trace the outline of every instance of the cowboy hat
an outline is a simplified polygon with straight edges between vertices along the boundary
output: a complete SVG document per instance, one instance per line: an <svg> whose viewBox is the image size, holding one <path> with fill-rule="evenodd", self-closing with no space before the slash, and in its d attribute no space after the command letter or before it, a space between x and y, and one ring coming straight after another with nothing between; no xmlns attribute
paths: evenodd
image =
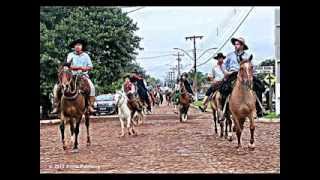
<svg viewBox="0 0 320 180"><path fill-rule="evenodd" d="M227 57L222 54L224 53L218 53L217 55L212 58L217 59L218 59L222 57L224 59Z"/></svg>
<svg viewBox="0 0 320 180"><path fill-rule="evenodd" d="M81 44L83 49L85 49L87 44L86 40L82 39L78 39L73 41L69 44L70 49L71 48L74 48L75 45L79 43Z"/></svg>
<svg viewBox="0 0 320 180"><path fill-rule="evenodd" d="M247 51L248 47L245 43L245 42L244 38L240 37L238 38L232 38L231 41L234 46L236 41L237 41L241 43L242 45L243 43L244 49L245 51L246 49Z"/></svg>

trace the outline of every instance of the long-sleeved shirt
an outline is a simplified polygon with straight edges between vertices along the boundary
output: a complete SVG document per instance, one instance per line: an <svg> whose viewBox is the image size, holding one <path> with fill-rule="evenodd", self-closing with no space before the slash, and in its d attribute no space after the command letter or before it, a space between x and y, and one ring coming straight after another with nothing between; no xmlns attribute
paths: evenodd
<svg viewBox="0 0 320 180"><path fill-rule="evenodd" d="M242 52L239 54L235 51L230 53L229 53L226 58L225 65L227 71L232 72L230 71L237 72L238 72L240 68L240 57L241 55L243 59L245 59L249 58L249 57L248 53L244 52Z"/></svg>

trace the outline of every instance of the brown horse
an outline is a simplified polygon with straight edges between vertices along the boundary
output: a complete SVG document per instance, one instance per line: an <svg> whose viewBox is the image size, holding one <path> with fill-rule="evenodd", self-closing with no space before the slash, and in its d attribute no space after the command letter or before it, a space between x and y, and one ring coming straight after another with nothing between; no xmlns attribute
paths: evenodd
<svg viewBox="0 0 320 180"><path fill-rule="evenodd" d="M238 148L241 147L241 135L243 128L244 123L246 118L249 118L250 122L250 133L251 135L249 147L250 149L254 149L254 133L255 127L254 118L256 115L256 105L255 107L256 101L255 94L253 90L253 67L251 63L252 55L247 59L243 59L240 63L240 69L238 73L236 82L234 87L230 96L229 104L229 108L232 114L232 118L234 122L238 143Z"/></svg>
<svg viewBox="0 0 320 180"><path fill-rule="evenodd" d="M85 97L80 91L79 86L77 86L77 80L79 77L78 75L74 76L72 75L71 71L67 70L61 70L59 73L59 81L62 88L61 108L60 127L62 141L63 145L63 149L66 150L67 147L65 142L64 135L65 124L69 122L70 126L71 135L74 139L73 151L77 153L78 147L78 141L79 128L83 115L85 118L85 123L87 130L87 146L91 145L90 144L89 125L89 112L86 105L85 101ZM74 125L75 122L75 127Z"/></svg>
<svg viewBox="0 0 320 180"><path fill-rule="evenodd" d="M188 111L188 110L190 106L190 97L184 85L183 81L181 81L180 84L180 89L179 106L179 110L180 122L185 122L187 120L188 114L187 115Z"/></svg>
<svg viewBox="0 0 320 180"><path fill-rule="evenodd" d="M223 115L222 110L221 99L222 99L221 95L219 91L215 91L209 98L210 98L210 101L209 101L213 116L214 127L215 133L218 133L217 128L217 119L219 120L220 128L220 137L223 137L224 124L223 123L222 117ZM227 126L226 129L227 131Z"/></svg>

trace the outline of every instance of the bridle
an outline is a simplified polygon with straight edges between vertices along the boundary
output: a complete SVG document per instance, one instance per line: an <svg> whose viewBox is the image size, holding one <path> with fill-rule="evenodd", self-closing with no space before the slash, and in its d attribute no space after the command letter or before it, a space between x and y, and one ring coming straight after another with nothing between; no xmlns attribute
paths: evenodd
<svg viewBox="0 0 320 180"><path fill-rule="evenodd" d="M242 77L244 73L242 72L244 71L241 67L242 65L246 63L250 63L250 64L252 67L251 62L250 60L244 60L240 62L240 69L237 76L238 76L237 81L239 81L239 82L242 86L246 87L247 90L253 90L253 79L249 79L249 77L245 78L247 79L243 79L243 77ZM251 76L253 76L250 72L249 76L253 77ZM247 75L249 74L245 74Z"/></svg>

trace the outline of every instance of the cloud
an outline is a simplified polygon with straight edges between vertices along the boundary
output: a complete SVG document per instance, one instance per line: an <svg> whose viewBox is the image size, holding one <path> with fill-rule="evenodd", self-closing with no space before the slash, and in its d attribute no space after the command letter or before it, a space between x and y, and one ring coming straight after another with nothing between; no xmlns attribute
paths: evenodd
<svg viewBox="0 0 320 180"><path fill-rule="evenodd" d="M199 35L204 35L203 39L197 41L197 49L205 49L220 45L223 39L219 41L216 35L216 27L228 21L228 17L232 14L234 7L146 7L128 15L138 24L139 30L136 34L143 38L141 45L145 51L139 51L138 57L158 56L162 54L169 54L163 51L171 51L176 47L183 49L193 49L193 44L191 40L186 41L184 36ZM274 56L274 11L275 7L255 7L245 22L234 36L241 36L245 38L251 52L259 59ZM168 64L176 65L176 56L166 56L166 57L154 59L136 59L143 66L148 74L163 79L169 70ZM198 68L205 73L210 72L214 62L211 61L205 65ZM234 50L230 42L221 50L225 54ZM251 7L236 7L240 13L245 13ZM184 56L182 64L192 63L190 59ZM213 51L204 56L203 61L212 55ZM239 23L230 21L230 26L233 27ZM126 12L132 10L125 8Z"/></svg>

